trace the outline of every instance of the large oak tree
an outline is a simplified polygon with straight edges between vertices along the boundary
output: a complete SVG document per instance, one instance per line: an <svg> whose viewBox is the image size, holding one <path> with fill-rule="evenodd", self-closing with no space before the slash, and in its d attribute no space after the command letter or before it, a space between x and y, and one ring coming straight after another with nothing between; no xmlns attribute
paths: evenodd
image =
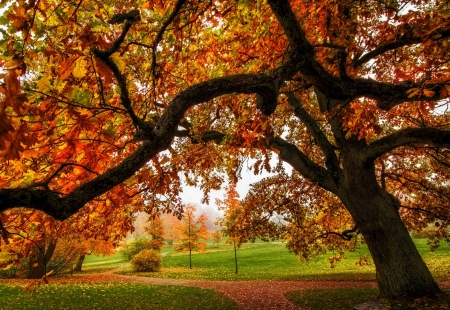
<svg viewBox="0 0 450 310"><path fill-rule="evenodd" d="M1 167L0 212L19 207L39 209L62 221L79 212L89 212L97 206L115 212L115 198L134 206L145 201L148 208L157 207L180 212L178 196L182 175L187 184L201 186L207 200L209 190L219 188L227 175L233 182L238 178L244 161L249 157L255 159L254 170L271 169L269 161L273 153L289 164L320 195L319 187L340 200L368 245L376 265L379 288L382 296L408 295L413 296L434 295L439 289L413 244L399 212L405 205L410 211L427 215L425 220L440 219L445 225L448 220L448 189L441 182L448 179L450 135L447 106L450 95L449 68L449 11L447 6L436 1L365 1L345 0L317 1L259 0L93 1L19 0L10 4L0 21L7 29L1 29L2 100L0 107L0 147L3 160ZM435 199L423 201L425 188L432 190ZM406 206L404 195L414 197L415 203ZM438 208L437 200L445 202Z"/></svg>

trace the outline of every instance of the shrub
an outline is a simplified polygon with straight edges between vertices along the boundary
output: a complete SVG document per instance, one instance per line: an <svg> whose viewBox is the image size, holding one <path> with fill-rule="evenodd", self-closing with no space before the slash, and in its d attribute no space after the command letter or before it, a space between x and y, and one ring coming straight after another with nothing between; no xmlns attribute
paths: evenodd
<svg viewBox="0 0 450 310"><path fill-rule="evenodd" d="M130 260L137 254L144 250L152 249L151 242L152 241L147 239L141 238L137 238L127 243L125 247L121 252L125 259Z"/></svg>
<svg viewBox="0 0 450 310"><path fill-rule="evenodd" d="M143 250L134 256L131 262L133 269L138 272L152 272L159 271L162 265L161 255L156 251L154 250Z"/></svg>
<svg viewBox="0 0 450 310"><path fill-rule="evenodd" d="M448 230L446 229L442 230L442 228L440 227L433 226L429 226L420 230L416 230L411 232L411 236L414 238L434 238L438 236L448 234Z"/></svg>

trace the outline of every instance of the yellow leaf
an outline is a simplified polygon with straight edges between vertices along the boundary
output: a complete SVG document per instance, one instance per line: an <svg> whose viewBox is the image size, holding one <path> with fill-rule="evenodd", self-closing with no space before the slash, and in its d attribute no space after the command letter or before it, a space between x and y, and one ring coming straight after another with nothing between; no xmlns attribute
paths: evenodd
<svg viewBox="0 0 450 310"><path fill-rule="evenodd" d="M50 275L55 271L53 270L51 270L45 274L46 277Z"/></svg>
<svg viewBox="0 0 450 310"><path fill-rule="evenodd" d="M75 62L74 70L72 72L75 78L81 78L85 76L87 72L86 65L87 67L87 63L84 57L79 57Z"/></svg>
<svg viewBox="0 0 450 310"><path fill-rule="evenodd" d="M48 75L46 75L39 79L39 80L37 83L37 88L39 91L44 93L51 89L52 85L51 84L50 76Z"/></svg>

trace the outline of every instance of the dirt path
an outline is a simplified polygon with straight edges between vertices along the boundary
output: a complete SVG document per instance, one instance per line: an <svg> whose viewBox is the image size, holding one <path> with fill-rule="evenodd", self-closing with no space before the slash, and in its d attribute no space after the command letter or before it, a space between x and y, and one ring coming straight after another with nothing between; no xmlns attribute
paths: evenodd
<svg viewBox="0 0 450 310"><path fill-rule="evenodd" d="M301 309L285 299L284 294L289 291L319 288L365 287L376 287L376 282L338 281L215 281L193 280L158 278L122 275L116 274L110 272L77 278L76 281L87 281L92 282L96 281L127 282L150 284L171 285L192 286L213 289L226 296L236 301L239 306L243 309L255 310L258 309Z"/></svg>
<svg viewBox="0 0 450 310"><path fill-rule="evenodd" d="M243 309L253 310L260 309L301 309L285 299L284 294L290 291L297 290L333 288L367 287L376 287L376 282L352 281L249 281L208 281L159 278L155 278L136 276L121 275L113 273L119 269L116 269L103 273L84 276L77 276L70 278L52 279L52 281L63 282L120 282L168 285L193 286L212 289L236 301L239 306ZM450 289L450 281L439 283L442 289Z"/></svg>

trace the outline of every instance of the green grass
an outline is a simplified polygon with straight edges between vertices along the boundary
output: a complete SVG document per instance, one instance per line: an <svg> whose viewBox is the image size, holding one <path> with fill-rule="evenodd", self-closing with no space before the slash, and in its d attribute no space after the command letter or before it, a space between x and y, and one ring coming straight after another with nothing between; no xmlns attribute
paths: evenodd
<svg viewBox="0 0 450 310"><path fill-rule="evenodd" d="M2 310L31 309L122 309L222 309L238 309L235 302L212 290L193 287L136 284L132 283L87 283L51 284L40 286L33 296L23 290L22 286L0 283L0 305Z"/></svg>
<svg viewBox="0 0 450 310"><path fill-rule="evenodd" d="M234 257L233 249L229 246L211 247L203 254L193 253L192 259L193 263L193 269L189 270L189 259L188 254L173 251L168 253L163 259L163 267L161 272L139 274L144 276L188 279L225 280L374 280L374 266L356 266L355 261L359 259L359 253L347 253L348 258L340 263L337 268L331 268L326 260L331 254L320 256L313 259L308 263L300 263L297 256L287 251L284 244L258 242L245 244L238 251L238 275L235 274ZM118 273L129 274L134 273L129 269L124 269ZM362 253L367 255L367 249L363 248Z"/></svg>
<svg viewBox="0 0 450 310"><path fill-rule="evenodd" d="M234 251L229 245L222 245L218 248L214 246L208 248L204 254L193 253L192 259L193 263L193 269L189 270L189 260L188 253L177 252L167 246L161 251L167 253L163 260L163 268L160 272L138 274L144 276L186 279L223 280L333 280L340 281L344 280L363 281L375 280L375 269L373 264L362 266L354 264L362 254L370 257L367 247L363 245L359 251L346 253L346 259L342 260L335 268L331 268L327 260L333 253L328 253L312 259L307 263L300 263L297 256L287 251L284 244L256 242L244 244L238 251L238 265L239 271L237 276L234 272ZM450 279L450 271L448 267L448 260L450 249L448 245L443 243L435 252L431 252L426 244L426 239L415 239L416 244L436 280ZM130 268L126 268L118 272L125 274L134 274Z"/></svg>
<svg viewBox="0 0 450 310"><path fill-rule="evenodd" d="M366 301L377 301L378 290L374 288L341 288L339 289L315 289L300 291L292 291L285 294L286 298L295 304L303 308L314 310L330 309L339 310L345 310L352 309L353 306L360 304ZM444 309L450 309L450 296L445 295L436 300L428 299L406 300L400 301L382 300L379 302L386 305L392 310L411 310L415 309L419 310Z"/></svg>
<svg viewBox="0 0 450 310"><path fill-rule="evenodd" d="M430 271L434 277L436 281L446 280L450 279L450 269L449 264L450 252L450 248L449 244L443 241L440 246L435 251L431 252L427 243L427 238L421 238L419 239L413 239L415 243L417 248L421 254Z"/></svg>
<svg viewBox="0 0 450 310"><path fill-rule="evenodd" d="M85 261L84 261L81 274L100 273L120 267L128 265L128 261L122 257L122 256L119 250L118 252L112 255L108 256L102 256L90 255L86 256Z"/></svg>

